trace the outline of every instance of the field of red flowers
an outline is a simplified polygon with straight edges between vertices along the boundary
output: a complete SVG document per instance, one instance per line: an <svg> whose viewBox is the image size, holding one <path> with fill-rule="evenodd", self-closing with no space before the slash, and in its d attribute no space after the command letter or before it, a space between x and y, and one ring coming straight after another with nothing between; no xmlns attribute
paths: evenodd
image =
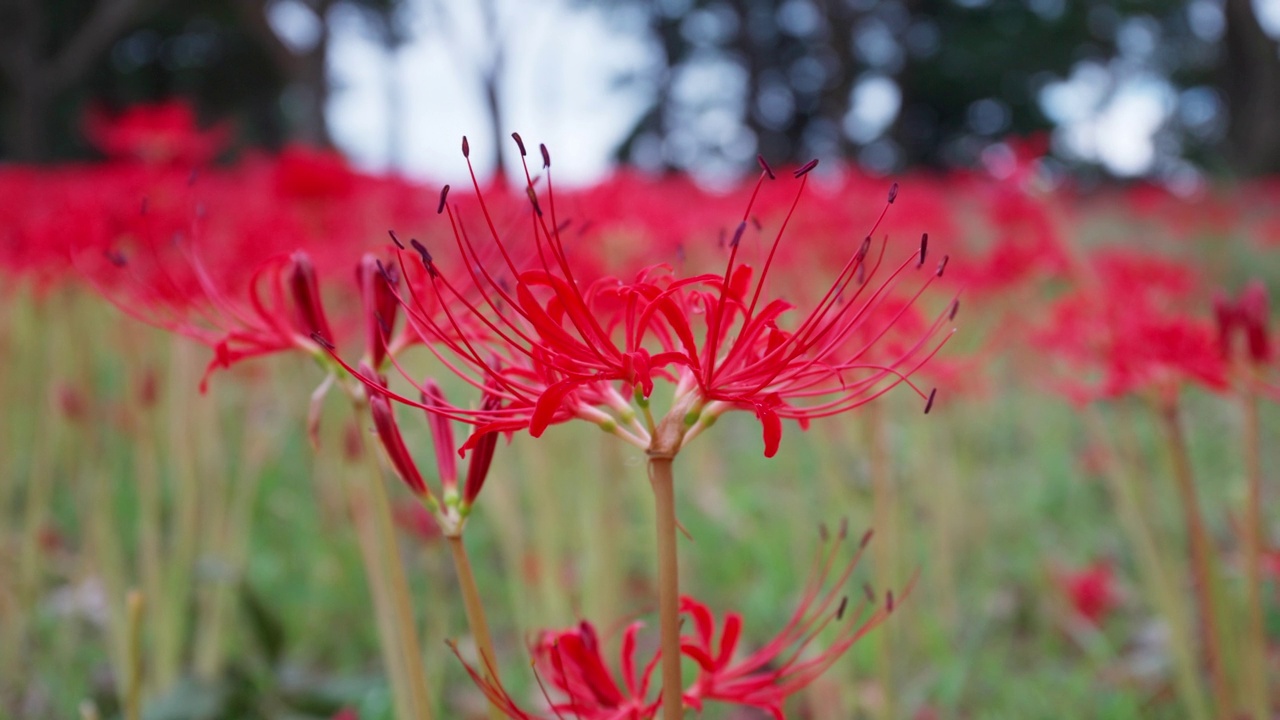
<svg viewBox="0 0 1280 720"><path fill-rule="evenodd" d="M620 173L594 187L557 188L553 149L513 136L526 170L515 187L474 182L443 188L359 173L338 156L300 147L218 162L223 134L194 129L178 106L88 124L106 162L46 167L0 166L0 413L0 717L169 718L967 718L971 717L1270 718L1280 709L1280 526L1277 514L1280 348L1268 301L1280 279L1280 184L1267 180L1177 194L1155 187L1075 188L1028 155L991 174L875 178L841 166L770 167L725 192L709 193L683 178Z"/></svg>

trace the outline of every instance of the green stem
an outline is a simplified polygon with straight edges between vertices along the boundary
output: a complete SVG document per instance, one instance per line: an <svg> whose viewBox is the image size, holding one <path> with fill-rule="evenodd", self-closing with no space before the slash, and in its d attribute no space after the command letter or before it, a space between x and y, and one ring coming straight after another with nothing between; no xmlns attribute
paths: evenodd
<svg viewBox="0 0 1280 720"><path fill-rule="evenodd" d="M362 453L369 465L369 489L376 536L380 547L391 612L397 632L401 667L413 710L412 720L430 720L432 715L421 653L408 585L394 532L390 504L385 488L382 468L375 450L365 442ZM364 418L367 410L363 403L357 403L357 417Z"/></svg>
<svg viewBox="0 0 1280 720"><path fill-rule="evenodd" d="M897 587L896 566L898 552L895 516L896 501L881 403L873 403L868 406L866 416L866 437L873 495L873 515L877 538L875 545L875 568L876 582L882 589ZM883 696L877 715L886 720L893 720L896 716L894 681L894 655L895 639L890 626L877 633L876 666Z"/></svg>
<svg viewBox="0 0 1280 720"><path fill-rule="evenodd" d="M1167 620L1170 632L1176 682L1183 699L1186 711L1192 720L1201 720L1208 717L1201 677L1196 664L1197 659L1187 622L1189 615L1182 592L1170 576L1170 572L1161 554L1153 533L1143 516L1143 505L1136 492L1132 476L1127 472L1109 440L1111 436L1097 411L1091 408L1084 418L1093 443L1104 452L1104 477L1108 484L1124 531L1135 546L1141 579L1158 610Z"/></svg>
<svg viewBox="0 0 1280 720"><path fill-rule="evenodd" d="M1175 483L1180 497L1185 525L1189 538L1192 576L1203 643L1203 653L1216 705L1218 720L1229 720L1233 717L1230 690L1224 666L1214 598L1215 587L1212 563L1212 543L1200 507L1195 486L1186 439L1179 421L1176 397L1161 404L1159 414L1169 443Z"/></svg>
<svg viewBox="0 0 1280 720"><path fill-rule="evenodd" d="M465 614L472 634L475 639L481 658L481 664L485 674L492 684L500 684L498 666L490 631L478 588L466 548L460 533L446 536L449 545L463 598ZM490 720L500 720L505 716L497 706L490 703L488 709Z"/></svg>
<svg viewBox="0 0 1280 720"><path fill-rule="evenodd" d="M659 609L662 659L662 707L664 720L681 720L683 711L679 611L679 589L677 543L677 528L672 467L673 458L668 455L651 455L649 462L649 476L655 499L658 569Z"/></svg>
<svg viewBox="0 0 1280 720"><path fill-rule="evenodd" d="M343 472L340 480L356 534L367 583L374 609L374 616L379 639L379 645L390 685L395 718L412 718L412 699L408 693L401 662L397 629L394 624L381 553L379 549L377 536L357 484ZM368 452L366 447L360 452Z"/></svg>
<svg viewBox="0 0 1280 720"><path fill-rule="evenodd" d="M135 589L128 593L126 600L126 653L128 662L126 691L123 701L124 720L140 720L141 714L142 672L143 668L141 627L143 607L143 595Z"/></svg>
<svg viewBox="0 0 1280 720"><path fill-rule="evenodd" d="M1252 718L1266 718L1270 716L1270 703L1267 667L1267 639L1262 597L1263 508L1261 450L1257 399L1252 387L1246 384L1239 393L1243 418L1242 439L1247 485L1244 525L1245 573L1246 578L1248 635L1247 646L1251 656L1245 664L1249 691L1248 699Z"/></svg>

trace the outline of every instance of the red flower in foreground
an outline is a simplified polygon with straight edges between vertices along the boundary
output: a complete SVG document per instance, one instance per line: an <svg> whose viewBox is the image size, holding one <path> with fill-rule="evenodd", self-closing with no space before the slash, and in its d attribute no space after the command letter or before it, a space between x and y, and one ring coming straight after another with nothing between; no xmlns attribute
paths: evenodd
<svg viewBox="0 0 1280 720"><path fill-rule="evenodd" d="M698 664L698 675L682 692L685 705L700 711L706 701L760 708L780 720L785 719L785 699L805 688L848 651L855 642L888 618L895 608L892 592L880 606L868 588L867 598L852 604L842 592L871 536L867 532L851 560L837 570L835 560L847 532L842 527L838 540L820 547L798 608L781 631L757 650L745 655L741 652L743 623L740 614L728 613L718 627L710 608L688 596L681 599L681 610L690 621L693 633L682 636L682 653ZM585 621L567 630L543 632L532 649L534 665L550 714L524 711L501 684L468 665L468 672L490 701L509 717L524 720L573 717L582 720L642 720L655 717L661 702L652 692L651 678L660 660L660 652L640 666L636 656L641 622L632 623L624 632L618 676L612 672L603 657L601 643L593 625ZM838 628L826 649L816 651L812 646L818 635L834 625Z"/></svg>
<svg viewBox="0 0 1280 720"><path fill-rule="evenodd" d="M537 437L551 424L584 418L646 450L673 453L730 408L753 411L762 423L767 457L777 452L784 418L801 422L842 412L874 399L898 384L906 384L931 404L932 396L911 384L910 376L931 358L945 340L934 341L956 312L954 302L895 354L873 351L907 309L891 301L901 279L926 267L927 238L882 281L871 281L885 260L886 246L873 253L874 228L854 242L832 284L796 323L784 322L793 305L764 291L774 258L816 160L794 172L800 184L757 274L740 260L740 247L756 197L774 172L765 164L742 219L727 246L728 259L723 273L682 276L663 264L641 269L631 282L609 277L589 279L568 251L557 214L547 151L542 147L544 176L535 180L526 167L533 259L523 263L490 216L477 181L472 181L498 261L488 263L442 191L439 210L448 213L465 276L442 272L426 245L410 241L428 275L429 296L412 290L401 295L409 325L433 351L476 388L492 382L504 402L500 413L434 406L396 395L398 401L475 423L484 432L526 429ZM666 418L685 423L683 434L662 441L674 446L654 448L657 427L648 402L659 379L676 386ZM947 257L922 272L920 288L904 295L913 302L946 267ZM406 278L405 246L397 241Z"/></svg>

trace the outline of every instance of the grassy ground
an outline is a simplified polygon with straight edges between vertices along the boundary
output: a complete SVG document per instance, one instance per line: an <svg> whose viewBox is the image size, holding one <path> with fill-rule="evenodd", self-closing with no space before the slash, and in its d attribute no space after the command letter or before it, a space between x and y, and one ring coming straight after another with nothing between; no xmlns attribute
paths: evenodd
<svg viewBox="0 0 1280 720"><path fill-rule="evenodd" d="M112 716L128 663L124 597L132 587L144 592L142 638L146 717L324 717L340 706L355 706L367 720L390 716L374 624L343 483L371 483L366 470L342 457L349 412L338 397L327 403L322 448L312 451L303 431L307 397L321 374L294 357L215 377L208 396L194 391L207 353L120 319L81 292L57 292L38 301L21 289L4 302L0 511L0 634L0 718L74 717L86 697ZM1174 688L1167 626L1140 576L1141 558L1122 524L1111 487L1095 466L1099 438L1089 436L1085 414L1012 371L995 370L992 377L1008 378L984 392L951 393L927 419L907 394L802 432L789 425L777 458L762 458L758 424L747 414L730 415L681 455L676 464L679 515L691 538L681 541L683 588L717 610L742 612L750 644L762 643L786 622L798 599L822 523L878 533L847 592L857 598L867 582L879 593L919 579L890 622L868 637L793 706L797 717L1187 718ZM642 454L589 426L571 425L502 445L468 535L506 676L519 696L535 697L524 644L538 628L567 626L586 616L611 633L611 649L625 620L643 616L655 631L650 502ZM442 641L463 636L466 626L442 542L401 537L439 717L481 717L484 703ZM1184 411L1200 491L1222 554L1227 589L1238 587L1241 571L1230 521L1243 496L1239 416L1226 399L1190 393ZM1162 554L1184 572L1184 537L1163 444L1149 408L1135 400L1102 408L1103 434L1128 454L1120 460ZM1081 567L1100 557L1113 561L1124 601L1097 629L1074 618L1053 569ZM1263 438L1278 436L1280 409L1263 407ZM429 467L425 428L406 423L421 460ZM1280 449L1270 443L1262 467L1280 467ZM155 401L142 402L148 372L155 373ZM402 502L409 496L390 479L386 486Z"/></svg>

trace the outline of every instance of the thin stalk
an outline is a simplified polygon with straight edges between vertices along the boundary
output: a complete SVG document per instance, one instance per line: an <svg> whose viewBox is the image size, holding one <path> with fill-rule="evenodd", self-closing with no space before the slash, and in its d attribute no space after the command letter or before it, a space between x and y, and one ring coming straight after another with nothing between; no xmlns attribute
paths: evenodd
<svg viewBox="0 0 1280 720"><path fill-rule="evenodd" d="M262 476L262 470L273 438L269 431L254 422L252 413L244 424L241 446L243 454L238 471L234 477L228 474L227 481L231 485L228 514L225 522L214 536L228 572L212 589L208 608L199 627L194 656L196 673L202 677L213 678L221 671L226 644L225 623L230 612L235 582L242 576L249 556L253 522L253 508Z"/></svg>
<svg viewBox="0 0 1280 720"><path fill-rule="evenodd" d="M394 710L394 718L412 718L412 700L405 681L398 638L398 632L394 622L384 569L376 531L370 520L360 490L347 473L342 472L340 482L356 533L356 537L374 610L374 617L379 639L379 646L388 677ZM368 447L362 447L361 452L366 452Z"/></svg>
<svg viewBox="0 0 1280 720"><path fill-rule="evenodd" d="M1270 701L1268 685L1267 638L1262 598L1263 506L1261 451L1257 397L1247 383L1238 394L1243 418L1242 439L1247 487L1244 520L1244 537L1247 616L1248 629L1246 647L1250 655L1247 659L1245 670L1248 690L1247 699L1251 717L1262 719L1270 717Z"/></svg>
<svg viewBox="0 0 1280 720"><path fill-rule="evenodd" d="M152 675L156 687L171 687L181 674L182 655L188 626L189 601L193 593L193 573L199 553L198 539L205 524L202 520L201 450L206 440L206 429L200 427L196 414L207 419L207 404L214 401L210 396L197 399L193 409L188 390L195 385L195 368L199 366L191 343L181 342L174 346L173 366L175 370L170 376L170 388L167 393L170 461L174 464L173 507L176 514L172 527L177 529L167 541L169 546L165 559L164 602L156 605Z"/></svg>
<svg viewBox="0 0 1280 720"><path fill-rule="evenodd" d="M1198 500L1186 439L1179 420L1176 397L1161 404L1159 415L1169 444L1174 478L1180 498L1190 548L1192 577L1203 644L1203 653L1213 692L1218 720L1229 720L1233 717L1230 687L1226 674L1214 598L1215 585L1212 563L1212 544Z"/></svg>
<svg viewBox="0 0 1280 720"><path fill-rule="evenodd" d="M1122 528L1136 549L1140 577L1158 610L1168 621L1174 663L1175 683L1182 697L1186 712L1192 720L1203 720L1209 716L1192 637L1187 621L1191 613L1186 606L1184 595L1171 575L1152 531L1143 516L1143 505L1136 491L1132 475L1125 470L1118 455L1108 440L1111 436L1097 411L1091 407L1085 415L1085 422L1094 445L1103 450L1104 477L1118 513Z"/></svg>
<svg viewBox="0 0 1280 720"><path fill-rule="evenodd" d="M866 409L866 439L873 496L873 525L878 537L874 546L876 582L881 589L897 588L896 565L898 558L898 540L896 530L896 495L892 480L892 472L883 417L882 403L871 403ZM885 720L893 720L896 716L894 681L894 648L896 643L894 633L889 632L896 623L877 632L877 649L875 662L883 697L878 709L878 715Z"/></svg>
<svg viewBox="0 0 1280 720"><path fill-rule="evenodd" d="M446 535L463 598L465 614L472 634L475 639L481 658L481 665L488 680L496 685L499 680L497 658L483 605L467 551L460 533L458 535ZM489 703L488 708L490 720L500 720L505 716L496 705Z"/></svg>
<svg viewBox="0 0 1280 720"><path fill-rule="evenodd" d="M679 589L677 543L677 527L672 466L673 458L669 455L651 455L648 464L650 480L655 499L661 653L663 685L662 690L662 702L663 720L681 720L683 711L679 608Z"/></svg>
<svg viewBox="0 0 1280 720"><path fill-rule="evenodd" d="M429 720L432 715L423 662L409 589L394 532L390 503L385 488L383 471L376 452L366 441L361 453L368 462L370 498L376 536L380 545L394 623L398 631L400 658L404 671L404 677L412 703L414 720ZM365 417L366 407L361 403L356 404L357 417Z"/></svg>
<svg viewBox="0 0 1280 720"><path fill-rule="evenodd" d="M141 720L141 705L143 664L142 651L142 615L144 604L142 593L134 589L128 593L126 600L126 630L127 634L126 651L128 666L125 670L127 674L126 691L123 700L124 720Z"/></svg>

